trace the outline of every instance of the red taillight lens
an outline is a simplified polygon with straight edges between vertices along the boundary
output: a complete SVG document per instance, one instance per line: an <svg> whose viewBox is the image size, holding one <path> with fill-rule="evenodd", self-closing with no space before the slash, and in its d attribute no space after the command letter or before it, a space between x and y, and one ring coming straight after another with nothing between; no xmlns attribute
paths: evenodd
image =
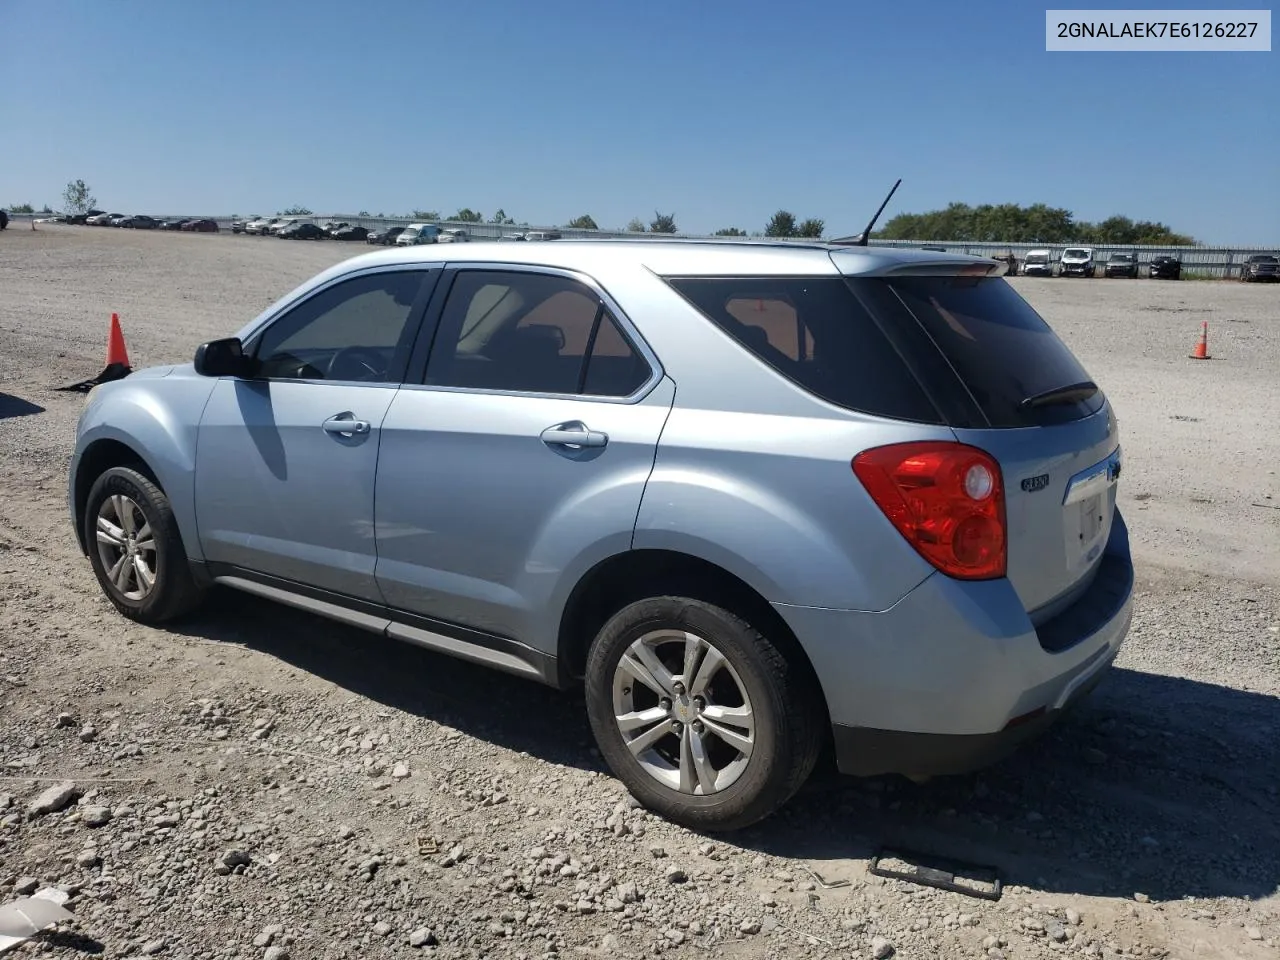
<svg viewBox="0 0 1280 960"><path fill-rule="evenodd" d="M961 579L993 579L1006 575L1007 547L1004 495L999 465L984 451L957 442L930 441L889 445L864 451L852 461L853 470L868 492L897 529L920 554L944 574Z"/></svg>

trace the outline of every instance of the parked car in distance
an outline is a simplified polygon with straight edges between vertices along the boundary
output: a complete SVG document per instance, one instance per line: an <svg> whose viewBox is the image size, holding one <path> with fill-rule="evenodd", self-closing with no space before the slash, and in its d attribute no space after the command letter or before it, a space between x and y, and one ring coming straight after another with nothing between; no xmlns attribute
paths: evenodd
<svg viewBox="0 0 1280 960"><path fill-rule="evenodd" d="M101 226L109 225L110 220L115 217L120 217L120 214L103 213L99 213L87 217L86 222L88 225Z"/></svg>
<svg viewBox="0 0 1280 960"><path fill-rule="evenodd" d="M370 232L366 239L366 243L374 245L394 245L398 236L404 231L405 227L401 226L392 226L379 231Z"/></svg>
<svg viewBox="0 0 1280 960"><path fill-rule="evenodd" d="M1165 279L1180 280L1182 262L1176 257L1169 255L1161 255L1152 259L1148 266L1148 276L1152 279Z"/></svg>
<svg viewBox="0 0 1280 960"><path fill-rule="evenodd" d="M272 225L280 222L280 218L276 217L271 218L260 218L245 224L244 233L254 235L266 235Z"/></svg>
<svg viewBox="0 0 1280 960"><path fill-rule="evenodd" d="M350 225L334 231L331 235L332 239L340 241L358 241L362 242L366 240L369 232L367 228L359 225Z"/></svg>
<svg viewBox="0 0 1280 960"><path fill-rule="evenodd" d="M526 239L525 235L521 233L513 233L511 234L503 234L499 239L502 241L512 242L525 241Z"/></svg>
<svg viewBox="0 0 1280 960"><path fill-rule="evenodd" d="M189 220L181 225L180 230L184 232L196 232L215 233L220 231L218 223L211 218Z"/></svg>
<svg viewBox="0 0 1280 960"><path fill-rule="evenodd" d="M236 218L231 221L231 229L233 233L237 234L245 232L245 228L247 224L259 218L253 217L247 218Z"/></svg>
<svg viewBox="0 0 1280 960"><path fill-rule="evenodd" d="M1028 252L1023 262L1022 273L1026 276L1043 276L1052 277L1054 273L1053 263L1051 259L1051 252L1047 249L1035 249Z"/></svg>
<svg viewBox="0 0 1280 960"><path fill-rule="evenodd" d="M302 217L285 217L270 225L267 230L267 234L272 235L278 235L280 231L296 223L303 222L311 222Z"/></svg>
<svg viewBox="0 0 1280 960"><path fill-rule="evenodd" d="M946 252L946 248L938 245L922 245L920 248L921 250L937 252Z"/></svg>
<svg viewBox="0 0 1280 960"><path fill-rule="evenodd" d="M159 229L173 231L180 230L184 224L189 223L191 218L174 218L163 221Z"/></svg>
<svg viewBox="0 0 1280 960"><path fill-rule="evenodd" d="M122 220L118 225L123 228L140 229L155 229L160 225L160 221L145 215L132 215Z"/></svg>
<svg viewBox="0 0 1280 960"><path fill-rule="evenodd" d="M1104 268L1104 276L1108 278L1117 277L1138 278L1138 261L1136 255L1121 253L1117 253L1110 256Z"/></svg>
<svg viewBox="0 0 1280 960"><path fill-rule="evenodd" d="M407 226L395 239L395 246L410 246L437 243L440 233L439 225L424 223L415 223Z"/></svg>
<svg viewBox="0 0 1280 960"><path fill-rule="evenodd" d="M121 227L124 221L128 219L130 215L118 214L113 214L108 220L106 225L117 228Z"/></svg>
<svg viewBox="0 0 1280 960"><path fill-rule="evenodd" d="M77 424L66 489L75 533L105 596L123 616L154 625L192 611L217 583L561 688L584 687L587 718L602 758L640 804L699 831L741 828L766 817L799 790L828 744L843 774L924 777L981 768L1043 731L1101 680L1120 651L1133 614L1134 569L1116 491L1122 465L1118 421L1108 400L1073 354L988 258L877 247L590 240L506 248L399 249L346 259L308 280L232 336L199 345L192 363L143 369L92 390Z"/></svg>
<svg viewBox="0 0 1280 960"><path fill-rule="evenodd" d="M992 259L1005 264L1007 268L1004 276L1016 276L1018 268L1018 262L1016 256L1010 251L1004 251L991 256Z"/></svg>
<svg viewBox="0 0 1280 960"><path fill-rule="evenodd" d="M68 224L79 225L86 225L91 218L105 215L105 212L97 209L92 209L82 214L72 214L67 216L66 221Z"/></svg>
<svg viewBox="0 0 1280 960"><path fill-rule="evenodd" d="M470 236L466 230L457 228L448 228L442 230L438 238L438 242L443 243L458 243L469 242Z"/></svg>
<svg viewBox="0 0 1280 960"><path fill-rule="evenodd" d="M525 233L524 239L528 241L542 241L557 240L562 238L562 234L558 231L554 230L543 230L541 231L530 231Z"/></svg>
<svg viewBox="0 0 1280 960"><path fill-rule="evenodd" d="M329 236L319 225L309 221L299 221L288 226L278 232L277 237L284 239L309 240L323 240Z"/></svg>
<svg viewBox="0 0 1280 960"><path fill-rule="evenodd" d="M1064 250L1060 259L1060 276L1065 277L1069 276L1092 277L1096 276L1096 264L1094 258L1094 249L1090 247L1069 247Z"/></svg>
<svg viewBox="0 0 1280 960"><path fill-rule="evenodd" d="M1256 254L1250 256L1243 265L1240 279L1245 282L1280 282L1280 260L1276 256L1264 254Z"/></svg>

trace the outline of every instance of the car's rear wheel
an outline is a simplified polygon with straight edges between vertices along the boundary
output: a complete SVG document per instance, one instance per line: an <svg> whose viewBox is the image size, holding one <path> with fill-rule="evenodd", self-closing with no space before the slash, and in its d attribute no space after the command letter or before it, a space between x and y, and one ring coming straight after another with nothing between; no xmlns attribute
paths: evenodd
<svg viewBox="0 0 1280 960"><path fill-rule="evenodd" d="M115 607L126 616L144 623L159 623L187 613L199 604L203 593L193 579L171 504L162 490L139 471L130 467L114 467L101 474L91 487L84 512L85 535L92 567L104 592Z"/></svg>
<svg viewBox="0 0 1280 960"><path fill-rule="evenodd" d="M641 803L672 821L699 830L735 830L761 820L789 800L811 773L823 743L822 714L810 671L787 656L748 622L721 607L682 597L666 596L636 601L616 613L603 627L590 649L585 676L587 709L596 740L609 767Z"/></svg>

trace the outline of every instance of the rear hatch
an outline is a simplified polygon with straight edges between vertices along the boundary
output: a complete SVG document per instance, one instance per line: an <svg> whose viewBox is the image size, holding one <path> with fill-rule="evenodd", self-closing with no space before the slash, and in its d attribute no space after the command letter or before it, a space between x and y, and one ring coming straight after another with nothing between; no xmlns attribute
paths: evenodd
<svg viewBox="0 0 1280 960"><path fill-rule="evenodd" d="M1119 468L1118 428L1109 404L1077 359L1036 312L988 262L958 261L878 267L874 276L859 272L857 255L839 251L831 258L848 274L851 287L894 345L959 440L990 453L1000 465L1005 493L1008 537L1008 576L1035 624L1040 625L1070 605L1090 585L1111 530Z"/></svg>

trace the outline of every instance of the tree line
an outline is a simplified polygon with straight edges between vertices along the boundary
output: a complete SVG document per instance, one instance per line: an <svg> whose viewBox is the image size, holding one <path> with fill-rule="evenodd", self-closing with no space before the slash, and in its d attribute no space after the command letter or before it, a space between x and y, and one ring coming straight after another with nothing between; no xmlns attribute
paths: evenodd
<svg viewBox="0 0 1280 960"><path fill-rule="evenodd" d="M1045 205L987 204L975 206L953 202L941 210L900 214L887 221L882 229L872 234L873 239L1065 244L1088 243L1103 245L1193 245L1193 237L1175 232L1166 224L1115 215L1096 223L1077 221L1070 210ZM761 230L750 234L735 226L715 230L715 237L822 238L826 221L811 217L801 220L789 211L779 208ZM631 233L674 234L679 233L674 213L655 212L651 221L633 218L624 230ZM81 214L96 205L96 200L83 180L69 182L63 196L65 213ZM464 206L446 221L517 226L516 220L500 208L487 218L479 211ZM390 214L389 218L428 221L442 221L440 210L415 209L408 214ZM561 225L570 229L599 230L598 222L586 212ZM313 216L309 207L295 205L279 212L278 216ZM30 204L17 204L8 209L15 213L35 213ZM360 210L360 217L384 218L384 214ZM529 227L524 220L518 226Z"/></svg>
<svg viewBox="0 0 1280 960"><path fill-rule="evenodd" d="M1178 233L1163 223L1132 219L1117 214L1099 222L1077 221L1070 210L1039 204L1024 206L1009 204L971 206L963 203L951 203L944 209L918 213L900 214L887 221L881 230L872 234L874 239L1066 244L1071 243L1087 243L1107 245L1190 245L1195 242L1190 236Z"/></svg>

